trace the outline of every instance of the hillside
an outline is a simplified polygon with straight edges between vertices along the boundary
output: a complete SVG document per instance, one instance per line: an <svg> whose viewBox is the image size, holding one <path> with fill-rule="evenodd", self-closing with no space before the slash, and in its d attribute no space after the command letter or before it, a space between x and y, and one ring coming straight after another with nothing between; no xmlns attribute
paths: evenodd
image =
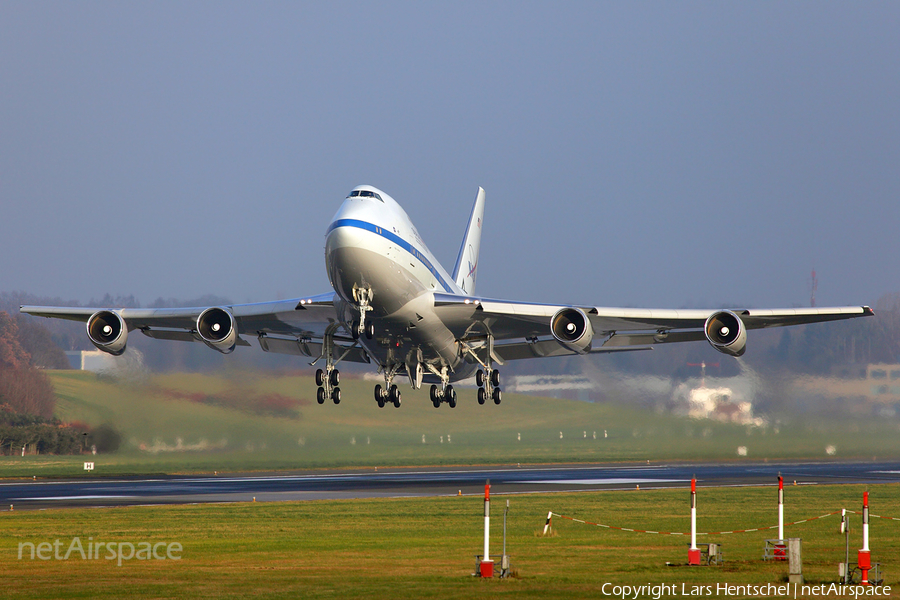
<svg viewBox="0 0 900 600"><path fill-rule="evenodd" d="M834 446L834 458L900 456L898 425L869 420L830 422L795 421L760 428L675 417L622 406L507 394L501 405L477 405L473 390L461 389L458 408L432 408L425 391L414 393L405 386L401 408L378 408L371 396L372 381L342 380L343 403L319 405L312 399L315 388L310 377L253 373L152 375L135 382L115 381L76 371L53 371L48 372L58 395L56 415L64 421L111 425L122 434L122 449L113 455L92 457L98 467L95 473L197 472L363 466L516 463L699 460L756 460L786 458L826 458L826 446ZM4 457L0 463L6 476L41 474L79 474L83 457ZM740 446L746 447L746 456L737 456Z"/></svg>

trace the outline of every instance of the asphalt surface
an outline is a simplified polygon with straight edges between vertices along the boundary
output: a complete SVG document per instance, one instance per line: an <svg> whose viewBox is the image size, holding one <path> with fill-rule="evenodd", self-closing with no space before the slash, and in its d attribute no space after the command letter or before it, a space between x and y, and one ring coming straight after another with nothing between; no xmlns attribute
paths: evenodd
<svg viewBox="0 0 900 600"><path fill-rule="evenodd" d="M633 489L652 489L688 486L691 478L696 476L699 486L776 485L779 472L788 484L900 483L900 462L818 463L774 463L578 465L370 469L239 475L153 477L7 481L0 483L0 510L22 510L70 507L206 503L210 502L285 501L360 498L418 497L483 494L485 481L490 479L492 494L510 494Z"/></svg>

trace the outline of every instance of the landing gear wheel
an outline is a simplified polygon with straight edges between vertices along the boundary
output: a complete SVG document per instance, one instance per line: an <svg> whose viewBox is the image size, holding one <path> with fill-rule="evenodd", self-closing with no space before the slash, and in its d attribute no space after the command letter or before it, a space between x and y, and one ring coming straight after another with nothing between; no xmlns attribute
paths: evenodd
<svg viewBox="0 0 900 600"><path fill-rule="evenodd" d="M484 372L480 369L476 371L475 376L476 383L477 387L483 387L485 380Z"/></svg>
<svg viewBox="0 0 900 600"><path fill-rule="evenodd" d="M316 373L315 374L315 381L317 386L322 386L324 383L325 379L324 375L324 371L321 369L317 369Z"/></svg>
<svg viewBox="0 0 900 600"><path fill-rule="evenodd" d="M491 373L491 382L492 386L496 388L500 385L500 376L499 371L495 369Z"/></svg>
<svg viewBox="0 0 900 600"><path fill-rule="evenodd" d="M391 385L389 395L389 401L393 403L396 409L400 407L401 401L401 393L396 385Z"/></svg>
<svg viewBox="0 0 900 600"><path fill-rule="evenodd" d="M325 390L321 387L320 386L317 390L317 401L319 405L324 404L325 400Z"/></svg>
<svg viewBox="0 0 900 600"><path fill-rule="evenodd" d="M365 326L365 334L366 338L370 340L374 338L375 333L374 332L374 323L370 322L368 322Z"/></svg>
<svg viewBox="0 0 900 600"><path fill-rule="evenodd" d="M445 395L448 403L451 409L456 407L457 401L457 396L455 391L452 386L448 385L446 389Z"/></svg>
<svg viewBox="0 0 900 600"><path fill-rule="evenodd" d="M501 403L502 394L500 388L495 388L492 394L492 398L495 404L498 405Z"/></svg>
<svg viewBox="0 0 900 600"><path fill-rule="evenodd" d="M331 387L335 387L339 385L340 379L340 375L339 370L335 369L331 371L330 379Z"/></svg>
<svg viewBox="0 0 900 600"><path fill-rule="evenodd" d="M356 319L350 323L351 335L354 340L357 340L359 337L359 323Z"/></svg>
<svg viewBox="0 0 900 600"><path fill-rule="evenodd" d="M432 402L434 402L439 399L437 391L437 386L435 385L431 385L430 390L430 398Z"/></svg>
<svg viewBox="0 0 900 600"><path fill-rule="evenodd" d="M340 403L341 399L341 392L340 388L336 387L335 387L332 392L332 400L336 405Z"/></svg>
<svg viewBox="0 0 900 600"><path fill-rule="evenodd" d="M374 393L375 399L379 407L379 408L383 408L385 403L384 394L381 384L375 385Z"/></svg>
<svg viewBox="0 0 900 600"><path fill-rule="evenodd" d="M486 400L486 393L484 388L478 388L477 393L477 400L479 405L484 405Z"/></svg>
<svg viewBox="0 0 900 600"><path fill-rule="evenodd" d="M432 400L432 405L433 403L434 408L440 408L441 400L437 398L436 398Z"/></svg>

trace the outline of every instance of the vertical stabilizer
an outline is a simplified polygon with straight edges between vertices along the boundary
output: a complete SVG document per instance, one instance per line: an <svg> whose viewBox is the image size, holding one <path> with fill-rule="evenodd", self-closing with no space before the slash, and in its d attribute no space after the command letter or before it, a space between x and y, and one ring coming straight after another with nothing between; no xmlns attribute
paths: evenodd
<svg viewBox="0 0 900 600"><path fill-rule="evenodd" d="M474 294L483 220L485 196L484 191L480 186L474 203L467 228L460 249L453 273L454 282L467 294Z"/></svg>

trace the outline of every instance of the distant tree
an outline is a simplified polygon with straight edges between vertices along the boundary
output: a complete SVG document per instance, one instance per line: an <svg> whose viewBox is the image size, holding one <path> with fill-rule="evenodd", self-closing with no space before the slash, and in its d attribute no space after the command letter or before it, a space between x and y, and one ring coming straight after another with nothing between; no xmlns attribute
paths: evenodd
<svg viewBox="0 0 900 600"><path fill-rule="evenodd" d="M17 315L16 320L18 328L18 339L23 348L31 357L31 363L34 367L49 369L70 369L70 364L64 352L54 341L48 329L34 319L24 315Z"/></svg>
<svg viewBox="0 0 900 600"><path fill-rule="evenodd" d="M31 365L31 358L19 342L17 322L4 311L0 311L0 405L8 404L14 412L40 416L48 419L53 416L55 398L52 386L45 374Z"/></svg>

